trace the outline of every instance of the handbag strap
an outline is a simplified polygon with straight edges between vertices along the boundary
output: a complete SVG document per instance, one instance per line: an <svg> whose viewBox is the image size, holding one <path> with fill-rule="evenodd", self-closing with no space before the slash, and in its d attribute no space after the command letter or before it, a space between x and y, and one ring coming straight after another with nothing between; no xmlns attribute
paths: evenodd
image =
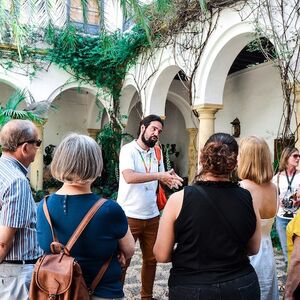
<svg viewBox="0 0 300 300"><path fill-rule="evenodd" d="M67 250L69 252L81 234L95 214L100 208L107 200L108 199L101 198L92 206L75 230L65 247ZM111 255L108 259L102 266L93 281L89 289L90 296L91 295L92 295L96 287L101 280L109 265L112 259L113 255ZM48 208L46 203L47 201L48 196L44 198L43 209L47 220L50 226L51 231L53 239L53 241L58 242L58 240L53 229L51 219Z"/></svg>
<svg viewBox="0 0 300 300"><path fill-rule="evenodd" d="M111 255L105 263L104 263L90 286L89 291L90 289L90 295L92 295L93 294L96 287L98 285L107 269L112 259L113 255Z"/></svg>
<svg viewBox="0 0 300 300"><path fill-rule="evenodd" d="M103 198L101 198L92 206L80 223L77 227L74 232L65 246L65 247L69 253L71 249L85 228L98 210L107 200ZM43 209L47 220L50 226L51 231L53 239L54 242L58 242L58 240L53 229L53 227L51 219L47 205L47 198L49 197L45 197L43 205Z"/></svg>
<svg viewBox="0 0 300 300"><path fill-rule="evenodd" d="M223 224L227 230L227 234L228 232L229 236L233 236L235 241L240 245L240 241L241 239L232 225L225 216L221 212L214 202L209 196L205 190L200 186L198 185L194 185L202 194L207 201L217 214L218 215L220 220L223 221Z"/></svg>
<svg viewBox="0 0 300 300"><path fill-rule="evenodd" d="M46 218L50 227L51 232L52 236L53 242L58 242L58 240L55 234L52 224L51 219L47 205L47 199L49 196L48 194L46 197L45 195L43 206L43 210Z"/></svg>

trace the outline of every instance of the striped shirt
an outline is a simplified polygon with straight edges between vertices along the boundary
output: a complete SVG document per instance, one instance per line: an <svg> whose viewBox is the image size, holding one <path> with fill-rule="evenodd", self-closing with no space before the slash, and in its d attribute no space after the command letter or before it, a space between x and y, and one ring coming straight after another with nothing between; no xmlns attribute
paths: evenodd
<svg viewBox="0 0 300 300"><path fill-rule="evenodd" d="M42 253L37 243L36 228L36 205L33 198L28 180L26 176L28 170L18 161L16 159L2 155L0 158L0 225L13 228L18 228L14 237L12 246L4 260L30 260L39 257Z"/></svg>

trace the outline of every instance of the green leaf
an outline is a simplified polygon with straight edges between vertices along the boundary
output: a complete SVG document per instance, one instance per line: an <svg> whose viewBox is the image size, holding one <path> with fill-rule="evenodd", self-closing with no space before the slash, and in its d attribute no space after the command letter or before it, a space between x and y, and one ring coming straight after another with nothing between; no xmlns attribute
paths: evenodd
<svg viewBox="0 0 300 300"><path fill-rule="evenodd" d="M199 0L200 7L203 12L207 12L207 0Z"/></svg>
<svg viewBox="0 0 300 300"><path fill-rule="evenodd" d="M25 101L27 97L27 93L26 90L22 90L18 89L16 91L12 93L6 103L5 107L0 106L0 127L1 127L5 124L12 119L22 119L29 120L34 122L41 123L44 121L35 114L34 113L21 110L18 110L18 106Z"/></svg>

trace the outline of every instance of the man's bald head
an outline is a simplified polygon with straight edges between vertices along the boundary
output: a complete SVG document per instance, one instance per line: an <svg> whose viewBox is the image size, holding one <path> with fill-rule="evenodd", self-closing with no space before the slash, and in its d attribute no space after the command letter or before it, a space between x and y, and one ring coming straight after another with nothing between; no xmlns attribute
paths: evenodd
<svg viewBox="0 0 300 300"><path fill-rule="evenodd" d="M4 152L15 152L17 149L19 144L25 141L31 140L36 138L37 134L37 130L34 124L31 122L27 120L11 120L2 127L0 134L0 143Z"/></svg>

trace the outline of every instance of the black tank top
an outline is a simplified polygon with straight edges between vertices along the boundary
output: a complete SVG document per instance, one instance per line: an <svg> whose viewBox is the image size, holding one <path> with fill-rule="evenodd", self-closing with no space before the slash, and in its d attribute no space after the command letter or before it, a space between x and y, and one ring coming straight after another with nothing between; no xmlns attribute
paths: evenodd
<svg viewBox="0 0 300 300"><path fill-rule="evenodd" d="M238 186L238 184L229 182L215 182L201 181L193 186L185 187L183 203L181 211L174 225L176 248L172 256L172 268L170 272L169 286L184 285L210 284L230 280L247 274L253 271L246 253L246 247L249 240L255 232L256 224L256 218L252 202L252 197L248 191ZM206 194L214 203L218 210L226 219L230 224L230 228L227 227L221 217L196 185L201 186L205 190Z"/></svg>

